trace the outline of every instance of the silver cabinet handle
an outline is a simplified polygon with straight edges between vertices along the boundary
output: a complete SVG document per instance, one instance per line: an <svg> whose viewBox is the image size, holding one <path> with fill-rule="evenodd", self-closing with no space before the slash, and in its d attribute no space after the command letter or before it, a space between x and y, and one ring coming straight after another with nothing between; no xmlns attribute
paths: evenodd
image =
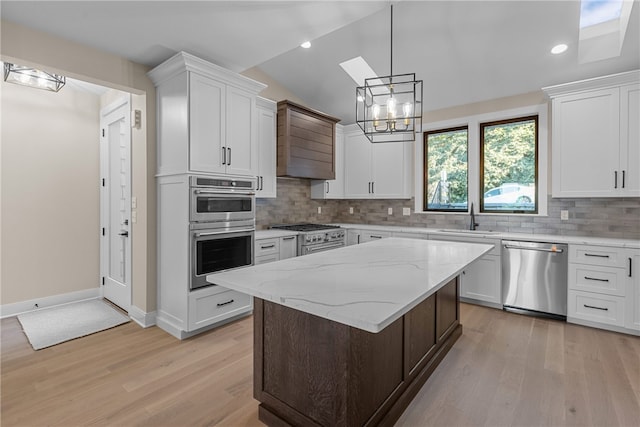
<svg viewBox="0 0 640 427"><path fill-rule="evenodd" d="M584 276L584 279L593 281L608 282L610 281L607 279L593 278L595 277Z"/></svg>
<svg viewBox="0 0 640 427"><path fill-rule="evenodd" d="M226 164L231 165L232 160L231 159L231 148L227 148L228 152L228 163Z"/></svg>
<svg viewBox="0 0 640 427"><path fill-rule="evenodd" d="M223 158L222 163L224 165L226 165L226 147L222 147L222 154Z"/></svg>
<svg viewBox="0 0 640 427"><path fill-rule="evenodd" d="M591 306L583 303L584 307L594 309L605 311L608 311L608 308L599 307L595 306Z"/></svg>
<svg viewBox="0 0 640 427"><path fill-rule="evenodd" d="M223 234L231 234L241 232L253 232L256 230L252 228L250 229L240 229L231 231L221 231L213 232L195 233L195 235L194 235L196 238L204 236L218 235Z"/></svg>

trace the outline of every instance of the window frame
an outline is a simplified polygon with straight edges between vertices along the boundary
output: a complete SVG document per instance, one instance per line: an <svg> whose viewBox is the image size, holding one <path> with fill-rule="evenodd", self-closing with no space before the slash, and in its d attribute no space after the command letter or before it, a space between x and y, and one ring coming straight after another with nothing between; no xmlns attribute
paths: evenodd
<svg viewBox="0 0 640 427"><path fill-rule="evenodd" d="M423 132L423 165L428 165L428 139L429 135L439 134L465 130L467 133L466 143L467 159L467 206L466 210L454 209L429 209L427 206L428 200L428 187L427 183L428 179L428 168L423 166L423 204L422 208L423 212L446 212L455 213L468 212L469 208L469 187L470 183L469 162L469 127L466 125L462 126L458 126L444 129L434 129Z"/></svg>
<svg viewBox="0 0 640 427"><path fill-rule="evenodd" d="M514 215L520 217L530 216L535 217L548 217L548 198L550 193L548 188L548 181L550 177L549 164L549 103L532 104L510 109L492 111L466 116L460 116L450 115L451 118L428 122L423 122L421 133L434 130L468 126L468 206L479 206L479 200L481 196L479 192L479 122L490 122L528 116L538 115L538 157L537 161L538 179L538 186L536 190L538 198L538 213L517 213L489 212L481 213L476 211L476 216L505 216ZM414 212L419 214L434 215L457 215L464 214L464 212L447 212L425 211L423 198L424 190L424 145L416 139L414 146Z"/></svg>
<svg viewBox="0 0 640 427"><path fill-rule="evenodd" d="M499 213L510 214L538 214L539 204L538 178L539 172L539 135L540 131L538 126L539 120L538 114L524 117L518 117L500 120L479 123L479 206L479 213L488 213L495 214ZM485 158L484 154L485 136L484 128L488 127L523 122L534 121L535 131L534 139L535 173L534 171L535 199L534 204L535 208L533 211L529 210L486 210L484 203L484 181L485 175L484 164Z"/></svg>

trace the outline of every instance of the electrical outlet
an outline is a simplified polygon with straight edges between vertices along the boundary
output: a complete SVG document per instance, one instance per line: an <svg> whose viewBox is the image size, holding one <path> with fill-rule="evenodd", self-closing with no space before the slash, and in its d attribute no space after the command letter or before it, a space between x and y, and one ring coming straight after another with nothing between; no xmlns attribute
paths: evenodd
<svg viewBox="0 0 640 427"><path fill-rule="evenodd" d="M354 213L354 209L353 207L349 207L349 214L353 214Z"/></svg>
<svg viewBox="0 0 640 427"><path fill-rule="evenodd" d="M561 214L560 219L563 220L568 220L569 218L569 211L567 210L561 210Z"/></svg>
<svg viewBox="0 0 640 427"><path fill-rule="evenodd" d="M322 208L323 207L319 206L317 208L317 213L320 214L322 213Z"/></svg>
<svg viewBox="0 0 640 427"><path fill-rule="evenodd" d="M137 211L132 211L131 214L131 219L132 223L137 223Z"/></svg>
<svg viewBox="0 0 640 427"><path fill-rule="evenodd" d="M388 215L393 215L393 209L394 208L390 207L388 209Z"/></svg>
<svg viewBox="0 0 640 427"><path fill-rule="evenodd" d="M403 209L403 216L410 216L411 212L411 208L405 207Z"/></svg>

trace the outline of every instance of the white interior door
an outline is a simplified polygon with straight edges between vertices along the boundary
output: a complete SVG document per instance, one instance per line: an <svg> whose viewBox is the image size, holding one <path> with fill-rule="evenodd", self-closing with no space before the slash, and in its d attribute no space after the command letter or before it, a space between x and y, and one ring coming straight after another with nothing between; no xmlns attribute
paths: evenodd
<svg viewBox="0 0 640 427"><path fill-rule="evenodd" d="M130 95L101 110L101 145L100 149L101 179L101 279L104 297L128 312L131 305L131 168L130 156L131 150Z"/></svg>

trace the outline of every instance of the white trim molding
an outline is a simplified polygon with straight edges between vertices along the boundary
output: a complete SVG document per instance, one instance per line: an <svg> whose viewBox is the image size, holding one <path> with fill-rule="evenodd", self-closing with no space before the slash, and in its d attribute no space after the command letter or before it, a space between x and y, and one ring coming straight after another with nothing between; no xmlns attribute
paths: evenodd
<svg viewBox="0 0 640 427"><path fill-rule="evenodd" d="M96 287L96 288L89 289L62 294L39 298L24 301L15 303L5 304L0 306L0 318L12 317L24 313L35 311L43 308L61 305L80 301L100 298L100 288Z"/></svg>
<svg viewBox="0 0 640 427"><path fill-rule="evenodd" d="M148 313L137 307L132 305L128 313L130 318L141 326L141 327L146 328L156 325L156 310Z"/></svg>

